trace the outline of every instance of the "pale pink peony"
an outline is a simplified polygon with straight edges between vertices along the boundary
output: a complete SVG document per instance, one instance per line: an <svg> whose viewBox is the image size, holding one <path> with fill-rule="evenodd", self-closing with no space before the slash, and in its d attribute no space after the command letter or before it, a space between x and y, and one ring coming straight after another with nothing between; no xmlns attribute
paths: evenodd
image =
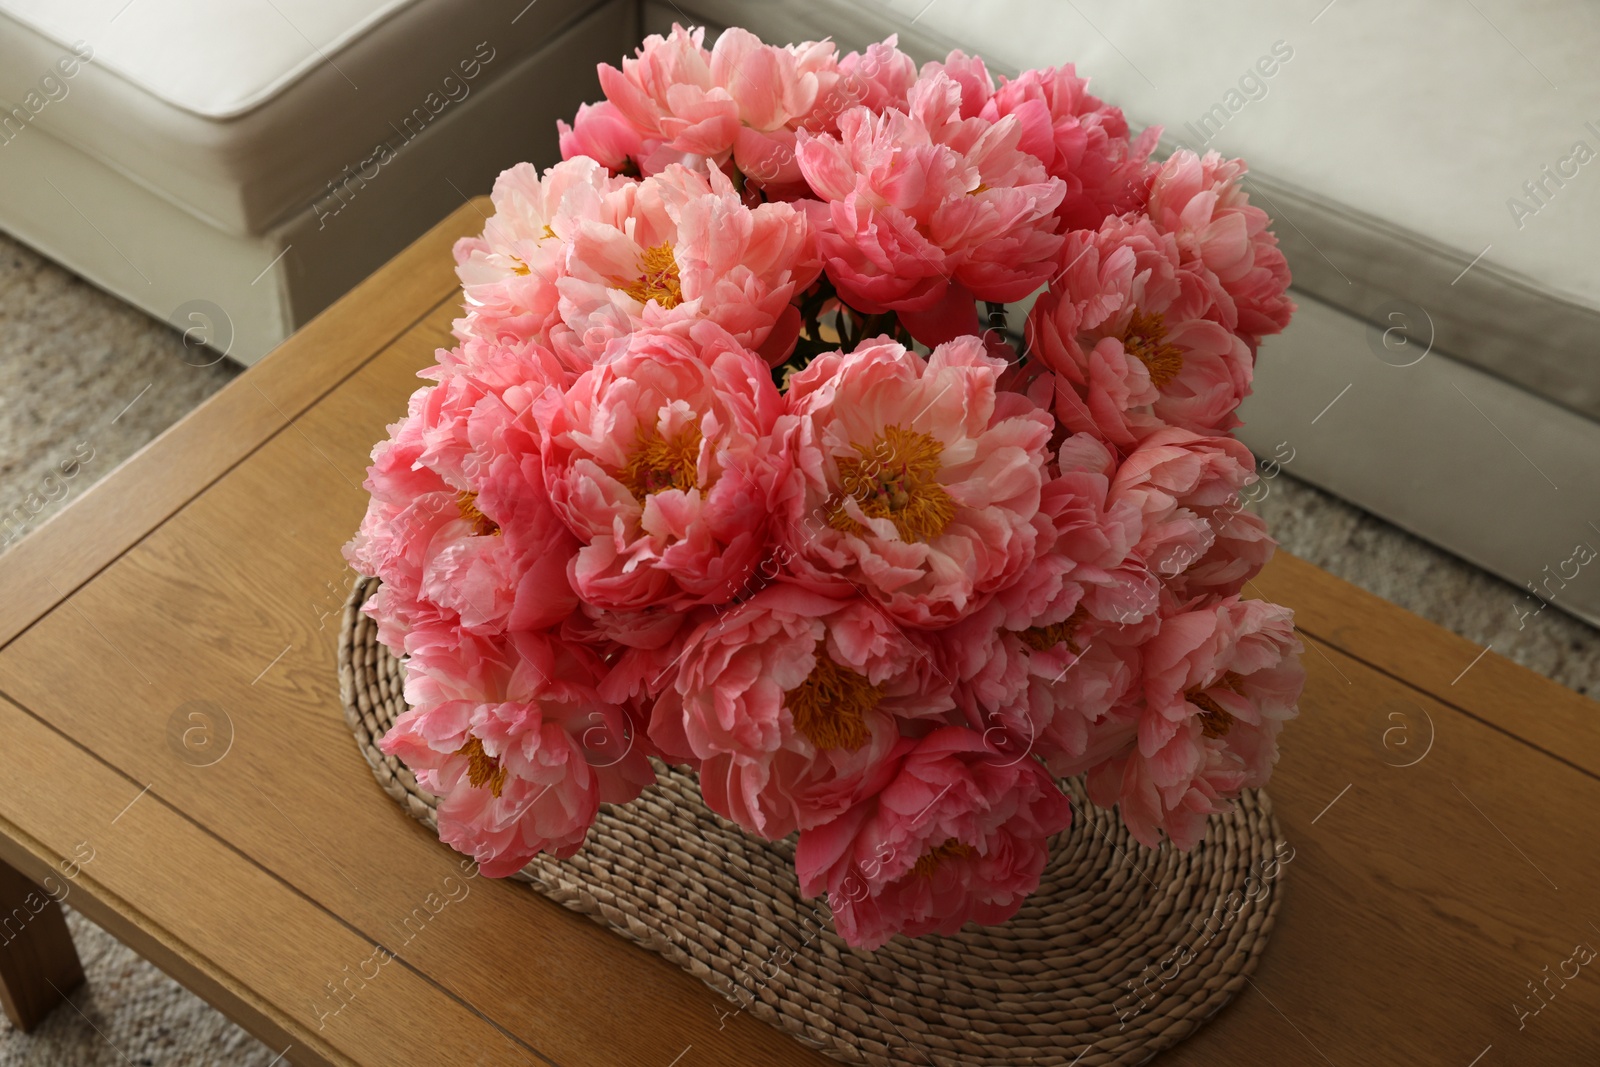
<svg viewBox="0 0 1600 1067"><path fill-rule="evenodd" d="M987 93L985 84L974 76L974 97L983 97L980 115L990 121L1014 115L1024 126L1020 146L1041 160L1050 174L1066 183L1066 190L1057 212L1065 230L1096 229L1109 217L1142 208L1153 167L1148 159L1159 138L1159 128L1151 127L1130 143L1127 122L1119 108L1107 105L1087 92L1088 79L1079 78L1071 64L1062 67L1031 70Z"/></svg>
<svg viewBox="0 0 1600 1067"><path fill-rule="evenodd" d="M804 490L786 499L781 536L792 555L791 572L803 583L840 597L861 591L903 623L924 627L945 626L973 610L985 597L1011 583L1033 558L1038 532L1031 521L1038 509L1052 419L1023 395L995 391L1004 362L987 355L979 338L968 337L940 346L926 359L887 339L865 343L849 354L823 354L790 379L787 400L797 422L791 427L795 460Z"/></svg>
<svg viewBox="0 0 1600 1067"><path fill-rule="evenodd" d="M1135 506L1145 519L1140 549L1169 591L1180 602L1204 595L1217 597L1238 594L1270 558L1276 546L1258 515L1245 511L1241 491L1257 481L1253 454L1235 438L1202 436L1173 427L1153 433L1131 452L1116 473L1110 496L1120 504Z"/></svg>
<svg viewBox="0 0 1600 1067"><path fill-rule="evenodd" d="M1230 597L1214 605L1162 618L1159 630L1141 647L1141 702L1114 713L1106 731L1130 739L1130 749L1091 768L1086 781L1091 799L1104 808L1116 803L1129 830L1145 845L1157 848L1164 833L1179 849L1190 850L1202 838L1209 815L1228 810L1230 799L1241 789L1265 784L1277 756L1276 738L1284 720L1294 716L1304 677L1290 610L1280 606Z"/></svg>
<svg viewBox="0 0 1600 1067"><path fill-rule="evenodd" d="M475 338L493 342L547 341L549 329L560 321L555 283L565 271L566 246L580 218L600 218L605 197L630 183L610 176L601 162L581 157L555 165L541 178L532 164L520 163L500 174L491 193L496 213L486 221L482 236L457 240L454 251L468 314L456 323L457 336L464 341Z"/></svg>
<svg viewBox="0 0 1600 1067"><path fill-rule="evenodd" d="M648 760L649 744L622 709L599 700L594 688L601 665L591 652L542 633L520 633L497 639L466 636L456 648L416 654L407 661L406 700L413 708L399 718L380 744L385 753L402 759L426 789L441 797L437 811L441 841L473 857L487 876L502 877L515 873L540 852L565 857L580 848L601 802L622 803L633 799L655 777Z"/></svg>
<svg viewBox="0 0 1600 1067"><path fill-rule="evenodd" d="M799 313L790 303L795 294L810 285L820 271L806 217L789 204L769 203L747 208L720 170L702 175L675 164L654 177L618 188L591 215L571 220L570 228L557 227L568 247L558 283L560 322L551 327L551 343L573 366L595 362L615 339L641 327L659 328L706 319L716 323L747 347L761 352L770 363L780 363L792 349L799 330Z"/></svg>
<svg viewBox="0 0 1600 1067"><path fill-rule="evenodd" d="M1181 268L1176 242L1143 217L1109 218L1099 230L1072 233L1063 252L1068 266L1034 305L1027 323L1029 347L1056 375L1056 414L1071 431L1094 433L1123 451L1165 424L1202 433L1221 433L1239 424L1234 410L1250 389L1253 357L1244 342L1215 319L1214 291L1195 273Z"/></svg>
<svg viewBox="0 0 1600 1067"><path fill-rule="evenodd" d="M868 314L892 310L913 314L907 325L917 330L914 313L926 313L941 301L1020 301L1054 274L1061 244L1053 214L1065 187L1047 175L1040 161L1017 148L1022 127L1010 117L997 122L961 117L961 87L947 75L937 72L916 82L904 111L891 109L878 115L861 106L840 115L838 135L798 133L799 161L808 183L827 206L818 242L830 278L847 304Z"/></svg>
<svg viewBox="0 0 1600 1067"><path fill-rule="evenodd" d="M699 762L702 792L712 809L771 840L827 821L883 786L882 767L900 737L902 721L938 719L952 707L948 687L938 677L928 648L859 598L841 602L787 583L767 588L748 601L700 625L681 651L672 691L657 699L650 730L668 753L687 749Z"/></svg>
<svg viewBox="0 0 1600 1067"><path fill-rule="evenodd" d="M831 822L801 832L795 858L802 891L810 895L827 894L837 930L852 945L873 950L897 934L956 933L968 920L992 925L1010 918L1037 887L1047 859L1049 838L1071 824L1071 803L1034 760L1011 761L996 753L976 730L946 726L917 741L903 740L893 759L894 776L879 792Z"/></svg>
<svg viewBox="0 0 1600 1067"><path fill-rule="evenodd" d="M582 546L568 567L571 586L589 605L622 611L726 601L742 587L766 548L768 524L776 492L788 474L789 458L771 435L784 404L764 363L711 323L699 323L689 336L644 328L616 341L604 360L583 374L562 395L550 391L534 410L543 430L541 449L551 500Z"/></svg>
<svg viewBox="0 0 1600 1067"><path fill-rule="evenodd" d="M455 251L467 301L467 316L456 324L458 336L506 343L535 342L552 347L571 370L580 371L597 360L611 341L639 327L711 319L776 363L788 355L798 334L799 317L790 300L821 272L805 215L786 203L746 207L720 170L705 176L676 165L643 182L613 177L594 159L578 157L556 165L541 179L524 163L502 174L493 193L496 209L482 236L458 241Z"/></svg>
<svg viewBox="0 0 1600 1067"><path fill-rule="evenodd" d="M1202 157L1184 148L1177 151L1158 169L1151 183L1147 210L1154 225L1176 239L1184 266L1198 270L1217 289L1215 318L1241 335L1253 352L1264 335L1276 334L1286 326L1295 306L1286 293L1291 275L1265 211L1251 204L1242 184L1247 169L1242 160L1224 160L1216 151Z"/></svg>

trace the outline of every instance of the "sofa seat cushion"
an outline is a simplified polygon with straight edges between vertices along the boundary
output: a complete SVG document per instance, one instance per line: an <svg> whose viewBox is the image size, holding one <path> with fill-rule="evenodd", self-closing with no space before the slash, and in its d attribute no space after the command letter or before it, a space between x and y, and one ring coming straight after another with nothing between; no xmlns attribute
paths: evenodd
<svg viewBox="0 0 1600 1067"><path fill-rule="evenodd" d="M263 0L222 4L209 0L0 0L0 99L9 114L0 116L0 148L37 125L228 233L258 234L335 192L347 170L382 168L382 145L398 154L420 130L505 73L594 3L590 0L543 0L535 5L485 4L462 0ZM71 63L75 51L89 61Z"/></svg>

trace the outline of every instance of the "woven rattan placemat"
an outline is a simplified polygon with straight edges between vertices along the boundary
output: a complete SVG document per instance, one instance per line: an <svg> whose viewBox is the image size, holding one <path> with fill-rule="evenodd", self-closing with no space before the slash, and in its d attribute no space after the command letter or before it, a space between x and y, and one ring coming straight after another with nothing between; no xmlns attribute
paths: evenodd
<svg viewBox="0 0 1600 1067"><path fill-rule="evenodd" d="M628 806L604 806L584 848L568 860L537 859L516 876L540 892L674 962L729 1000L728 1012L748 1012L841 1062L876 1065L1091 1067L1141 1063L1189 1035L1243 988L1265 946L1282 899L1283 840L1266 794L1250 790L1230 815L1214 817L1204 840L1191 853L1146 849L1131 838L1114 814L1089 805L1077 780L1064 783L1073 801L1074 825L1057 839L1040 888L1011 921L999 927L968 926L957 936L898 937L874 954L851 949L833 933L824 902L802 898L792 866L794 842L762 842L707 809L691 773L658 765L662 780ZM358 609L378 582L359 581L344 611L338 657L342 698L348 723L379 784L416 819L434 826L433 800L404 765L380 752L376 744L404 708L402 666L376 639L376 625Z"/></svg>

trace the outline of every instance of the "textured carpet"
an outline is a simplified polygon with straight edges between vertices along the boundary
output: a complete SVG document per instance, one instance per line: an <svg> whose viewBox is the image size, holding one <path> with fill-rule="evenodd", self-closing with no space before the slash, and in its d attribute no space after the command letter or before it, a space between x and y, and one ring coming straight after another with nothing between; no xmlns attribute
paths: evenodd
<svg viewBox="0 0 1600 1067"><path fill-rule="evenodd" d="M194 366L211 358L204 351L186 347L177 331L151 320L0 235L0 398L0 520L13 519L0 534L2 552L22 519L34 527L234 376L231 365ZM1514 611L1522 591L1284 473L1258 507L1285 549L1383 597L1591 696L1600 691L1600 634L1558 611L1543 612L1519 631ZM0 1017L0 1067L95 1067L117 1065L268 1067L276 1055L75 912L71 925L90 980L33 1035L19 1035Z"/></svg>

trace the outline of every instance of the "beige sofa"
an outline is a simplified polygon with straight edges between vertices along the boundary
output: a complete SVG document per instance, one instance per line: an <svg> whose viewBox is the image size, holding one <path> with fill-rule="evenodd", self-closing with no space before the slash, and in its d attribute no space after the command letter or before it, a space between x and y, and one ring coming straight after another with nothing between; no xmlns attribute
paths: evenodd
<svg viewBox="0 0 1600 1067"><path fill-rule="evenodd" d="M629 0L262 0L240 3L205 0L0 0L0 227L99 285L246 364L255 360L468 196L487 191L497 171L521 159L555 159L555 120L599 92L593 65L637 43L637 6Z"/></svg>

